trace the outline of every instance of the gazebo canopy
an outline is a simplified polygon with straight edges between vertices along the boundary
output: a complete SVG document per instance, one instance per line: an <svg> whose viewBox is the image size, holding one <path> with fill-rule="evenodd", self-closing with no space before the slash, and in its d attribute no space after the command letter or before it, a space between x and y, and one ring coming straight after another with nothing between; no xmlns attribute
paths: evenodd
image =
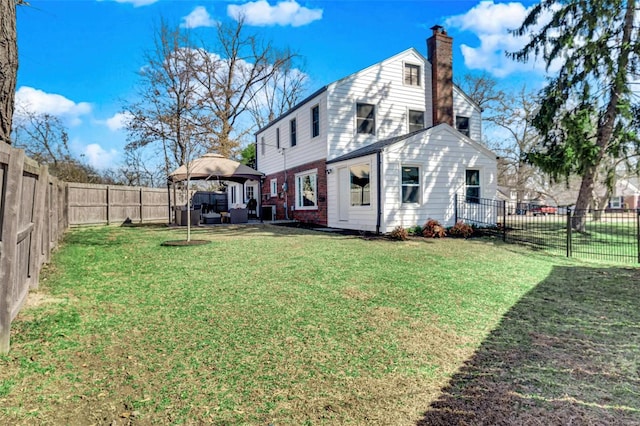
<svg viewBox="0 0 640 426"><path fill-rule="evenodd" d="M248 180L259 180L264 176L261 172L233 160L228 159L218 154L209 153L190 162L189 167L190 180L197 180L220 179L234 181L242 183ZM187 167L183 165L168 175L169 182L178 182L187 180Z"/></svg>

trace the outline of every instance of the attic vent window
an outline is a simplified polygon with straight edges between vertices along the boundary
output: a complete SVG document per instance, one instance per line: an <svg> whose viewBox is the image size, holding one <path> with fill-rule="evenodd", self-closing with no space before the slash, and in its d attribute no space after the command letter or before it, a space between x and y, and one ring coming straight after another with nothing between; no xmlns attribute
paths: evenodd
<svg viewBox="0 0 640 426"><path fill-rule="evenodd" d="M404 64L404 84L411 86L420 86L420 76L421 74L419 65L409 64Z"/></svg>

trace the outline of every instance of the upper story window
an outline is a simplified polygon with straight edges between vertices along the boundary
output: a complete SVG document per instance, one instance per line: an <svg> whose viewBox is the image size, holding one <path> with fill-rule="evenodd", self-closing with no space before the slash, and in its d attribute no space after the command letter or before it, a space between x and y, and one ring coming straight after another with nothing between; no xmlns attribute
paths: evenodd
<svg viewBox="0 0 640 426"><path fill-rule="evenodd" d="M413 132L419 130L424 129L425 125L424 111L409 110L408 117L408 124L409 132Z"/></svg>
<svg viewBox="0 0 640 426"><path fill-rule="evenodd" d="M466 194L466 202L471 203L479 203L479 199L481 194L480 177L480 170L466 170L465 180Z"/></svg>
<svg viewBox="0 0 640 426"><path fill-rule="evenodd" d="M470 136L470 119L469 117L461 116L456 116L456 129L461 133L468 137Z"/></svg>
<svg viewBox="0 0 640 426"><path fill-rule="evenodd" d="M261 138L261 155L264 156L265 154L265 139L263 135Z"/></svg>
<svg viewBox="0 0 640 426"><path fill-rule="evenodd" d="M291 147L296 146L297 142L297 127L296 120L295 118L291 120L290 121L290 145Z"/></svg>
<svg viewBox="0 0 640 426"><path fill-rule="evenodd" d="M279 149L280 149L280 129L278 128L276 128L276 148Z"/></svg>
<svg viewBox="0 0 640 426"><path fill-rule="evenodd" d="M375 134L375 106L371 104L357 103L356 107L357 111L356 113L357 117L357 133L362 134Z"/></svg>
<svg viewBox="0 0 640 426"><path fill-rule="evenodd" d="M317 105L311 108L311 137L315 137L319 136L320 132L320 118L319 105Z"/></svg>
<svg viewBox="0 0 640 426"><path fill-rule="evenodd" d="M401 182L402 188L402 204L416 204L420 202L420 168L415 166L406 166L402 165L402 178Z"/></svg>
<svg viewBox="0 0 640 426"><path fill-rule="evenodd" d="M405 63L404 66L404 84L411 86L419 86L421 85L420 81L421 67L418 65Z"/></svg>

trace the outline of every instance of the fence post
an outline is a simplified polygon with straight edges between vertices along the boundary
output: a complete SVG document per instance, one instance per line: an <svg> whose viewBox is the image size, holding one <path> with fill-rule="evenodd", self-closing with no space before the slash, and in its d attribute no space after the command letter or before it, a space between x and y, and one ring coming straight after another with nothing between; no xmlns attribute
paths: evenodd
<svg viewBox="0 0 640 426"><path fill-rule="evenodd" d="M571 208L567 207L566 224L567 235L566 246L566 257L571 257L572 253L571 252L572 250L571 245L572 237L571 216Z"/></svg>
<svg viewBox="0 0 640 426"><path fill-rule="evenodd" d="M24 151L19 149L10 149L9 158L4 177L4 193L4 197L0 221L2 228L1 232L0 259L0 354L8 354L10 347L10 329L15 306L14 292L17 285L16 263L18 256L17 248L20 206L22 198L22 187L24 160Z"/></svg>
<svg viewBox="0 0 640 426"><path fill-rule="evenodd" d="M503 233L502 231L503 237L503 242L506 242L506 200L502 200L502 210L503 214L502 223Z"/></svg>
<svg viewBox="0 0 640 426"><path fill-rule="evenodd" d="M457 192L454 196L454 224L457 224L458 220L458 196Z"/></svg>
<svg viewBox="0 0 640 426"><path fill-rule="evenodd" d="M638 259L638 263L640 263L640 209L635 210L637 214L636 227L637 247Z"/></svg>
<svg viewBox="0 0 640 426"><path fill-rule="evenodd" d="M143 201L143 189L141 186L139 189L139 198L140 206L139 210L140 216L140 223L142 223L144 222L143 217L143 208L144 210Z"/></svg>
<svg viewBox="0 0 640 426"><path fill-rule="evenodd" d="M106 192L105 196L106 200L106 224L109 225L111 224L111 210L110 206L111 200L111 196L110 191L111 193L111 188L108 184L106 187Z"/></svg>

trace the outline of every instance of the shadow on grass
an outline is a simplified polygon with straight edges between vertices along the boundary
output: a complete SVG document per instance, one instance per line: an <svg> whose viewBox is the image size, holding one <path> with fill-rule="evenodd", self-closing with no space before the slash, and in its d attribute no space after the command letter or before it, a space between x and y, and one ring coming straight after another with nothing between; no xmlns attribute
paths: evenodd
<svg viewBox="0 0 640 426"><path fill-rule="evenodd" d="M613 424L640 425L640 310L638 306L638 296L640 289L640 271L635 269L613 268L555 267L549 277L519 301L504 317L499 325L442 391L441 397L431 405L417 425L524 425Z"/></svg>

